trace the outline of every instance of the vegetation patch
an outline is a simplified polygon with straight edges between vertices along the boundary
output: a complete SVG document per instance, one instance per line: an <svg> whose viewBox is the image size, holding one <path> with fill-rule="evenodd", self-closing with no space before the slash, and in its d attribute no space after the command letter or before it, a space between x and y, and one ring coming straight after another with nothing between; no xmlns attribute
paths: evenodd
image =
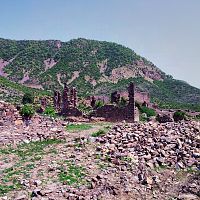
<svg viewBox="0 0 200 200"><path fill-rule="evenodd" d="M50 106L46 107L46 108L43 114L44 114L51 117L55 117L56 116L56 112L54 108Z"/></svg>
<svg viewBox="0 0 200 200"><path fill-rule="evenodd" d="M0 155L4 155L8 156L11 155L15 155L16 157L12 166L4 169L0 169L0 196L4 195L9 192L13 190L18 190L22 188L22 185L20 184L20 180L30 178L31 172L32 170L36 168L37 164L38 161L42 159L44 155L51 154L55 154L55 151L54 146L58 144L63 143L63 141L54 139L50 139L50 140L39 141L35 142L31 142L27 144L26 143L18 145L17 148L13 148L10 146L6 147L8 148L0 149ZM51 152L46 148L50 147Z"/></svg>
<svg viewBox="0 0 200 200"><path fill-rule="evenodd" d="M35 113L35 111L32 105L30 104L25 104L22 108L21 107L20 114L23 118L28 119L32 117Z"/></svg>
<svg viewBox="0 0 200 200"><path fill-rule="evenodd" d="M69 185L80 186L84 184L86 184L86 180L84 179L86 175L85 172L85 168L81 166L79 166L69 161L67 161L60 167L59 180L64 184Z"/></svg>
<svg viewBox="0 0 200 200"><path fill-rule="evenodd" d="M156 114L155 110L144 106L143 106L141 107L140 108L140 112L142 113L146 113L147 117L148 117L156 116Z"/></svg>
<svg viewBox="0 0 200 200"><path fill-rule="evenodd" d="M174 120L174 121L178 122L176 121L180 121L184 119L185 119L186 115L186 113L182 111L176 111L173 116Z"/></svg>
<svg viewBox="0 0 200 200"><path fill-rule="evenodd" d="M98 137L102 135L105 135L106 133L106 131L102 129L98 130L98 131L93 133L91 136L94 137Z"/></svg>
<svg viewBox="0 0 200 200"><path fill-rule="evenodd" d="M67 124L66 130L70 132L76 132L86 130L88 130L92 128L92 125L88 124L69 124L68 126Z"/></svg>

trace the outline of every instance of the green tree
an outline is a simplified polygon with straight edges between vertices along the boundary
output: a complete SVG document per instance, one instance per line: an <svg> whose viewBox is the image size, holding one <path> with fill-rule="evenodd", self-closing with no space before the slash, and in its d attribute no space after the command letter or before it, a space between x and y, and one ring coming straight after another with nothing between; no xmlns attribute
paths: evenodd
<svg viewBox="0 0 200 200"><path fill-rule="evenodd" d="M25 93L22 99L22 103L25 104L33 104L34 102L34 95L31 93Z"/></svg>
<svg viewBox="0 0 200 200"><path fill-rule="evenodd" d="M25 119L31 119L31 116L32 118L35 113L35 111L32 105L30 104L26 104L21 108L20 113L20 115Z"/></svg>
<svg viewBox="0 0 200 200"><path fill-rule="evenodd" d="M51 117L55 117L56 113L54 108L50 106L48 108L47 106L44 112L44 114L45 114Z"/></svg>
<svg viewBox="0 0 200 200"><path fill-rule="evenodd" d="M185 112L181 111L176 111L173 116L174 120L174 121L178 122L176 121L180 121L184 119L185 119L186 115Z"/></svg>

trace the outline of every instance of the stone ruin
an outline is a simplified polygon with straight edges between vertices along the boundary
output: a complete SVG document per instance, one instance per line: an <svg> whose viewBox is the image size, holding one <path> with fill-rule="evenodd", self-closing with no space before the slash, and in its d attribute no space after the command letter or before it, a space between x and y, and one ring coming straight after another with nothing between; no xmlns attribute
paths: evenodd
<svg viewBox="0 0 200 200"><path fill-rule="evenodd" d="M116 91L112 93L111 96L111 103L117 103L117 105L120 101L120 94Z"/></svg>
<svg viewBox="0 0 200 200"><path fill-rule="evenodd" d="M131 82L128 88L128 100L129 98L127 105L123 106L124 107L119 106L119 105L121 98L120 94L116 91L111 94L111 104L107 104L99 108L95 107L96 103L96 99L93 95L90 100L90 105L93 109L94 110L92 114L87 117L92 118L93 117L99 118L103 118L107 121L120 121L124 120L132 122L135 121L139 121L139 112L135 106L135 85ZM69 88L65 82L64 87L62 94L58 91L54 91L53 103L54 105L55 110L61 115L71 117L79 117L83 116L83 114L77 107L78 101L76 88Z"/></svg>
<svg viewBox="0 0 200 200"><path fill-rule="evenodd" d="M117 104L120 102L120 95L117 91L112 93L111 96L111 103L113 104L108 104L96 109L92 115L95 117L101 117L105 118L106 121L120 121L125 120L129 122L139 121L139 112L137 108L135 106L135 85L132 83L131 82L128 88L128 97L129 97L127 106L121 107Z"/></svg>
<svg viewBox="0 0 200 200"><path fill-rule="evenodd" d="M70 89L65 82L64 87L64 89L62 94L58 91L54 91L54 95L53 100L55 110L59 113L64 116L73 116L77 117L82 116L82 112L81 111L77 109L77 91L74 87Z"/></svg>

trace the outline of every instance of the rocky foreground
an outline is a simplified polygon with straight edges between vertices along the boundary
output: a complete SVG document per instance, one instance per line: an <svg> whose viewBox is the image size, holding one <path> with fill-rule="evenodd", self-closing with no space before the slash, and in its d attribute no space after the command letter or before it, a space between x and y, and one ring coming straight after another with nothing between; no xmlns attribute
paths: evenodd
<svg viewBox="0 0 200 200"><path fill-rule="evenodd" d="M35 200L72 199L136 199L143 200L148 199L169 200L200 199L200 177L199 173L200 163L200 123L188 121L186 122L159 124L157 123L113 124L112 128L106 133L102 132L94 135L92 129L86 132L82 131L74 133L69 133L65 128L66 122L59 120L52 120L39 116L35 117L31 124L27 126L17 117L8 120L7 114L1 119L0 128L0 199L11 199L20 200L31 199ZM105 124L101 124L102 129L105 128Z"/></svg>

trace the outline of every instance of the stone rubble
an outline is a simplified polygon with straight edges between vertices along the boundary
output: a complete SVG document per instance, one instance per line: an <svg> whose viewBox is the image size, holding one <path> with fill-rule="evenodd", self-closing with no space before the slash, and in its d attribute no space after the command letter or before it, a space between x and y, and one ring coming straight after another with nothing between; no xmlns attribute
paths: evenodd
<svg viewBox="0 0 200 200"><path fill-rule="evenodd" d="M124 157L129 157L134 160L135 163L141 166L145 163L145 167L149 167L151 168L163 166L174 167L179 169L183 169L187 167L200 167L200 124L197 122L181 122L179 123L164 123L166 124L151 123L141 124L143 123L127 124L118 124L106 135L97 139L98 143L103 143L103 146L99 149L102 153L110 156L114 160L118 160Z"/></svg>
<svg viewBox="0 0 200 200"><path fill-rule="evenodd" d="M1 146L11 144L15 145L19 143L28 143L32 141L36 141L55 138L65 140L66 142L59 151L59 156L55 155L55 160L49 160L45 157L38 166L47 170L48 173L54 174L59 173L59 168L58 161L63 158L72 160L78 164L83 165L87 170L87 175L86 179L88 184L81 186L78 188L64 184L60 182L51 182L44 185L44 182L37 177L30 179L22 179L20 182L23 187L23 191L14 191L16 192L0 198L1 199L28 199L37 200L64 199L75 200L104 199L108 200L117 199L123 200L127 199L150 200L150 199L165 200L173 199L180 200L198 200L200 197L200 182L199 175L195 177L191 176L185 178L180 184L176 178L177 171L200 170L200 122L187 121L166 123L159 124L154 122L144 123L133 123L129 124L125 123L116 124L107 134L94 138L89 135L81 137L65 131L65 126L69 123L59 119L57 120L37 115L32 119L30 125L26 126L21 119L17 110L10 104L0 102L0 142ZM10 167L8 162L0 166L6 169ZM97 170L97 165L101 167ZM12 198L8 196L13 195Z"/></svg>
<svg viewBox="0 0 200 200"><path fill-rule="evenodd" d="M47 139L63 139L67 138L67 133L65 130L66 122L63 121L59 119L59 120L38 115L36 115L27 123L29 123L28 127L26 124L22 119L20 115L18 110L12 105L8 103L1 101L0 104L0 143L2 145L15 144L22 143L20 142L28 143L31 141L39 141Z"/></svg>

